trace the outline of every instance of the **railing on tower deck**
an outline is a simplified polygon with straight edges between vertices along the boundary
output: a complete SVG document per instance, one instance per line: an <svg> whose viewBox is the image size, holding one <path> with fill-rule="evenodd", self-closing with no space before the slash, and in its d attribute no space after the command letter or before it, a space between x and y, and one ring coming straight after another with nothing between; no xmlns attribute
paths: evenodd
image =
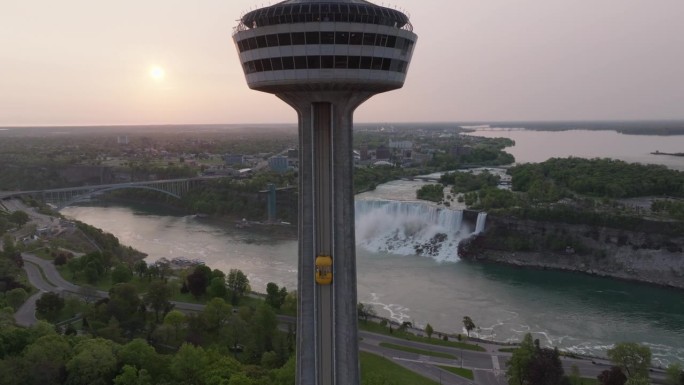
<svg viewBox="0 0 684 385"><path fill-rule="evenodd" d="M305 12L294 15L283 12L278 13L278 10L282 8L293 9L290 7L272 7L263 9L267 14L258 19L267 22L260 24L254 20L250 26L244 23L245 15L238 21L239 24L233 28L233 35L251 29L266 26L284 24L293 24L317 22L340 22L351 23L374 24L391 26L412 32L413 28L408 16L394 9L379 7L368 7L374 14L365 13L366 7L360 8L351 8L346 10L349 12ZM399 22L405 23L399 27ZM352 9L357 12L351 12ZM270 12L274 14L268 14Z"/></svg>

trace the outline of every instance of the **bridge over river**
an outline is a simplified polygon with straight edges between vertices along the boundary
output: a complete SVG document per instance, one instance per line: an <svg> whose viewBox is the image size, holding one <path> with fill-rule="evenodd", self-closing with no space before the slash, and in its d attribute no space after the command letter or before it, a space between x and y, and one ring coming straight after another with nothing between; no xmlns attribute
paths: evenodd
<svg viewBox="0 0 684 385"><path fill-rule="evenodd" d="M125 189L143 189L155 191L180 199L190 190L205 181L210 180L225 178L224 176L203 176L201 177L133 182L98 185L42 190L20 191L0 191L0 210L3 209L2 201L15 198L26 197L30 197L53 205L60 209L77 202L85 200L97 195L110 191Z"/></svg>

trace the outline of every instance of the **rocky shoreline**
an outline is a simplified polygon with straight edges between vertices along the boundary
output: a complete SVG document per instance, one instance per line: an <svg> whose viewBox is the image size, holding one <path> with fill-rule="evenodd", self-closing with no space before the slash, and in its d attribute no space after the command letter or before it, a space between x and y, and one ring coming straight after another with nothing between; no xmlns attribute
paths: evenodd
<svg viewBox="0 0 684 385"><path fill-rule="evenodd" d="M458 251L463 260L493 263L529 268L561 270L643 283L684 290L684 237L672 237L651 233L628 231L606 228L591 228L590 226L528 221L516 221L512 219L492 220L488 229L482 234L463 242ZM524 237L533 243L541 244L545 238L556 234L563 234L566 239L570 239L577 250L569 245L563 250L544 249L541 245L534 250L519 250L503 247L510 244L511 237Z"/></svg>

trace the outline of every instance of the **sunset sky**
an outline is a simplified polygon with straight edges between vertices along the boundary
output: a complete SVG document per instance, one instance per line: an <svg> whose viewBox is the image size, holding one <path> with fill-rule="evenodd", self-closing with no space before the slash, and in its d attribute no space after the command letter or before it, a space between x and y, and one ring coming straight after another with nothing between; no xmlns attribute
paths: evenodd
<svg viewBox="0 0 684 385"><path fill-rule="evenodd" d="M542 120L684 119L684 0L398 0L391 5L407 10L419 39L404 89L373 97L356 112L356 122ZM245 12L263 3L250 0L109 0L1 0L0 5L0 126L21 125L164 124L203 123L295 123L296 113L274 96L248 90L231 37L237 19Z"/></svg>

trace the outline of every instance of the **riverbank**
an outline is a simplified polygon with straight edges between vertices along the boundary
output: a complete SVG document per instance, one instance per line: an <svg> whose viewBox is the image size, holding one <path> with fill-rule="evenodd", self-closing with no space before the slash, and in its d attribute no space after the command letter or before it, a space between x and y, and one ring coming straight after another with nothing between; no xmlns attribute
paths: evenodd
<svg viewBox="0 0 684 385"><path fill-rule="evenodd" d="M552 270L583 274L597 277L613 279L678 290L684 290L684 286L679 282L660 279L659 275L671 273L670 268L657 263L659 267L648 272L648 278L643 276L644 272L631 269L630 272L601 270L601 267L593 266L575 258L570 258L566 255L530 252L518 252L514 253L489 251L484 254L473 257L462 257L463 260L475 263L487 263L504 265L527 269L544 270Z"/></svg>
<svg viewBox="0 0 684 385"><path fill-rule="evenodd" d="M684 247L684 235L679 237L644 231L632 231L594 226L525 220L489 215L486 232L462 242L458 249L461 258L468 261L493 263L519 267L549 270L550 269L585 274L684 290L684 259L681 254Z"/></svg>

